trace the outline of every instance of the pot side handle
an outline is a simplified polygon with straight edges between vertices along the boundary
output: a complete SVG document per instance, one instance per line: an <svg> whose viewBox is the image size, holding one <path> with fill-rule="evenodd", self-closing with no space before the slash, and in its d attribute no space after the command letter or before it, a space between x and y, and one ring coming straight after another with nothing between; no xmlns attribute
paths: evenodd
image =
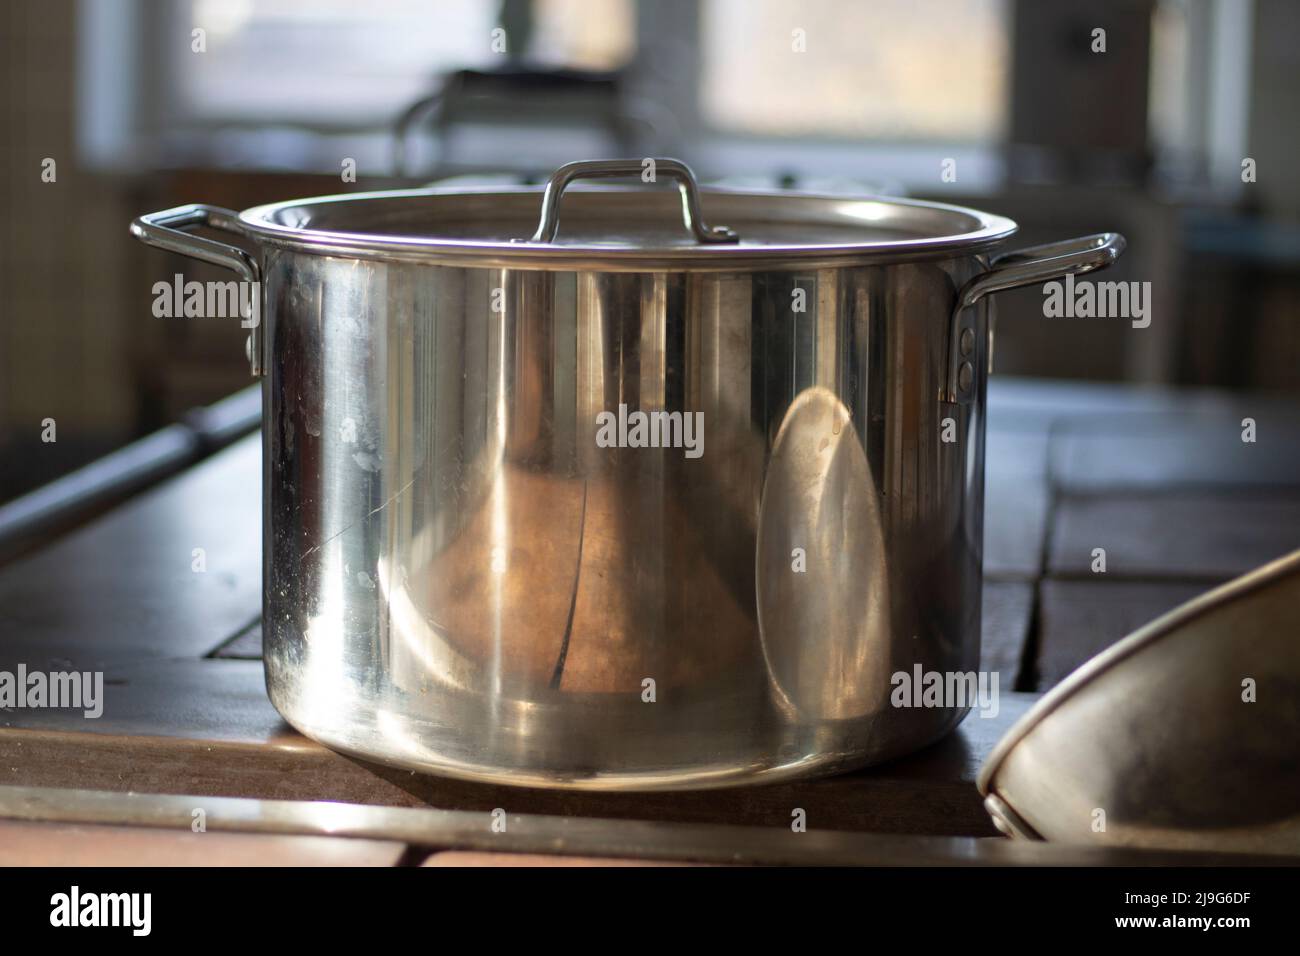
<svg viewBox="0 0 1300 956"><path fill-rule="evenodd" d="M950 325L948 369L942 401L966 405L975 398L980 340L977 328L977 313L972 307L985 295L1013 288L1045 282L1071 274L1080 275L1106 267L1118 259L1126 247L1126 239L1118 233L1108 232L1009 252L994 258L989 270L969 280L959 292ZM985 342L988 363L991 370L991 330L990 326Z"/></svg>
<svg viewBox="0 0 1300 956"><path fill-rule="evenodd" d="M252 297L238 296L242 327L250 329L248 352L252 376L260 376L263 370L260 313L260 268L255 258L239 247L182 231L201 227L242 235L236 211L204 204L189 204L137 217L130 225L131 235L148 245L229 269L252 286ZM249 301L257 303L251 311L246 307Z"/></svg>

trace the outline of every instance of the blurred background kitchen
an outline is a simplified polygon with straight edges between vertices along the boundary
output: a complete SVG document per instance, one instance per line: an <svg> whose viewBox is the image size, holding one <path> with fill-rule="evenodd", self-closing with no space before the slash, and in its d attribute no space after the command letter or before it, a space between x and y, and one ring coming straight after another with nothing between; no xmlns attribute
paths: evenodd
<svg viewBox="0 0 1300 956"><path fill-rule="evenodd" d="M1036 288L1000 296L996 371L1002 374L1295 393L1300 390L1300 2L1282 0L369 0L13 0L0 10L0 140L0 502L172 423L250 384L242 334L234 320L154 318L152 284L162 278L229 279L224 273L148 249L127 237L127 222L140 213L196 200L239 209L270 200L442 180L536 182L562 161L610 155L679 155L710 182L816 190L878 191L964 203L1011 216L1021 224L1020 245L1115 228L1128 236L1129 252L1108 278L1152 282L1152 320L1145 330L1114 319L1045 319ZM197 455L193 435L222 429L220 416L171 433L176 455ZM57 443L39 442L46 419L57 422ZM940 179L945 159L955 159L956 181ZM1105 29L1105 53L1091 51L1097 27ZM1245 159L1252 159L1257 181L1243 182ZM355 182L343 181L347 160L355 161Z"/></svg>

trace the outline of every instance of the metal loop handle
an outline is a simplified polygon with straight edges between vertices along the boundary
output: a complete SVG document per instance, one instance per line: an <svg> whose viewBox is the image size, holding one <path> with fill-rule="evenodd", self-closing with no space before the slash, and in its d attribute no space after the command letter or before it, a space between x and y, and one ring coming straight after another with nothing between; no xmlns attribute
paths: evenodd
<svg viewBox="0 0 1300 956"><path fill-rule="evenodd" d="M959 299L959 307L968 307L987 294L1063 277L1068 274L1084 274L1108 266L1119 258L1126 246L1126 240L1119 233L1102 233L1085 237L1031 247L1002 254L994 259L992 269L967 283Z"/></svg>
<svg viewBox="0 0 1300 956"><path fill-rule="evenodd" d="M950 325L948 374L942 401L965 405L975 398L979 351L985 349L985 365L991 362L991 326L982 344L975 328L976 316L972 307L986 295L1009 289L1044 282L1071 274L1080 275L1106 267L1118 259L1126 247L1126 240L1121 234L1108 232L1008 252L994 258L990 269L968 281L959 292Z"/></svg>
<svg viewBox="0 0 1300 956"><path fill-rule="evenodd" d="M190 204L141 216L131 223L130 234L147 245L230 269L246 281L260 288L260 269L256 259L246 251L236 246L188 233L184 229L204 227L240 235L239 216L235 211L204 204ZM256 376L263 374L260 315L254 313L247 317L253 323L244 325L250 329L249 358L252 374Z"/></svg>
<svg viewBox="0 0 1300 956"><path fill-rule="evenodd" d="M547 182L542 200L539 225L530 242L552 243L558 230L561 198L566 188L576 180L582 179L642 176L643 160L614 159L572 162L557 169ZM683 223L700 243L732 243L740 241L738 235L726 226L709 227L701 215L698 183L693 173L685 163L672 158L656 158L650 160L656 178L662 174L677 181L682 203Z"/></svg>

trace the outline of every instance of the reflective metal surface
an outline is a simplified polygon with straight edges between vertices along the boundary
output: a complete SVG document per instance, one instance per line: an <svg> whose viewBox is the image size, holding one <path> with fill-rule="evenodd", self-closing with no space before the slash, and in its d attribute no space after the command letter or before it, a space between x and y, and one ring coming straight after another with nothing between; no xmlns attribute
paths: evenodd
<svg viewBox="0 0 1300 956"><path fill-rule="evenodd" d="M987 252L1016 231L1009 219L961 207L910 200L690 188L689 170L668 165L659 167L678 186L572 187L543 211L544 192L535 188L425 189L342 195L270 204L238 213L238 229L264 244L296 250L446 265L574 271L721 271L835 267L894 262L901 257L932 260ZM725 225L736 235L712 235L705 218ZM561 214L564 222L547 241L550 222ZM697 210L689 208L692 191L698 195ZM629 166L617 162L620 175ZM712 238L700 242L701 231Z"/></svg>
<svg viewBox="0 0 1300 956"><path fill-rule="evenodd" d="M1002 740L981 771L979 785L995 823L1011 836L1070 843L1300 855L1300 646L1294 629L1300 614L1300 552L1295 552L1173 610L1091 660L1044 697Z"/></svg>
<svg viewBox="0 0 1300 956"><path fill-rule="evenodd" d="M954 310L963 309L982 356L989 331L987 301L957 302L977 275L1008 288L1016 275L978 255L1015 225L963 209L891 201L708 194L709 215L737 229L739 243L695 244L663 192L566 193L564 226L554 244L504 239L532 232L538 194L400 194L277 205L241 214L241 225L262 243L265 483L265 659L270 699L293 726L335 748L415 769L519 785L627 789L713 786L855 767L915 750L953 729L967 708L891 708L890 676L898 671L974 671L978 663L986 362L973 366L962 404L944 402ZM630 415L653 415L669 439L640 447ZM1026 273L1035 282L1080 264L1069 256ZM605 415L618 419L617 442L598 440ZM1071 248L1102 257L1091 238Z"/></svg>
<svg viewBox="0 0 1300 956"><path fill-rule="evenodd" d="M518 272L346 260L275 251L264 262L268 364L265 658L271 699L292 724L334 747L414 767L520 784L652 788L837 769L894 756L939 738L962 717L957 709L895 710L888 705L889 677L896 670L974 670L978 655L983 429L978 406L948 406L936 401L946 362L946 326L956 289L979 268L973 260L819 272L734 275ZM703 450L597 446L597 415L620 407L703 415ZM941 442L942 418L954 418L956 441Z"/></svg>

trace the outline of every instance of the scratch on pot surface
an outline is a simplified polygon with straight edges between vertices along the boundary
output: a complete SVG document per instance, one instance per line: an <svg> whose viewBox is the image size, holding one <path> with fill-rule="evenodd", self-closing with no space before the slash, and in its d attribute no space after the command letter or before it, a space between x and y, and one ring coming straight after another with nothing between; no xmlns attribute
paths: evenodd
<svg viewBox="0 0 1300 956"><path fill-rule="evenodd" d="M416 479L414 475L409 481L390 496L380 505L373 509L360 519L351 523L342 529L301 554L299 560L301 562L314 553L322 549L334 540L387 507L414 484Z"/></svg>

